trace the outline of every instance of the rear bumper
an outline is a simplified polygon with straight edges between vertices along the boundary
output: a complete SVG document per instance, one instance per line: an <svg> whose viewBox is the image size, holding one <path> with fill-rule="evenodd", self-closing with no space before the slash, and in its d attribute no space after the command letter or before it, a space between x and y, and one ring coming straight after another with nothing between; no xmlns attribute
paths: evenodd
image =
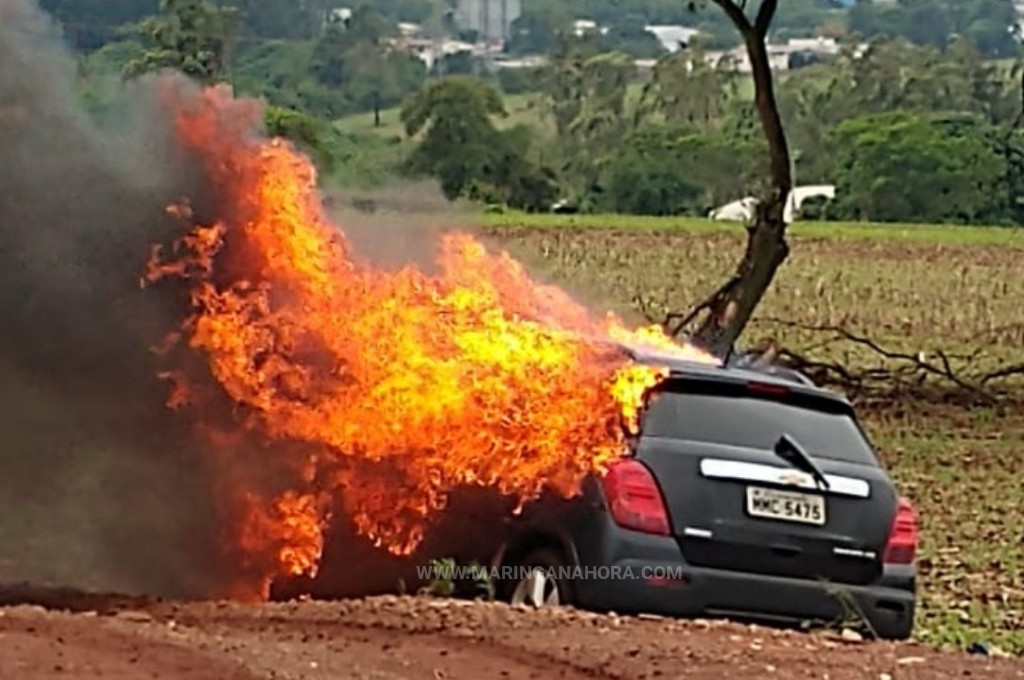
<svg viewBox="0 0 1024 680"><path fill-rule="evenodd" d="M652 564L628 560L621 563L619 573L631 575L607 580L577 580L576 585L580 607L626 614L649 613L671 616L725 616L788 624L837 622L866 620L878 636L889 639L906 639L913 628L915 597L913 592L881 585L853 586L728 571L697 568L682 564Z"/></svg>
<svg viewBox="0 0 1024 680"><path fill-rule="evenodd" d="M889 568L879 582L868 585L850 585L729 570L695 567L684 562L675 539L645 535L619 529L605 535L604 559L590 560L583 556L582 563L607 565L596 568L581 567L573 581L577 602L582 608L627 614L648 613L670 616L722 616L792 625L866 621L877 636L887 639L906 639L912 632L915 610L915 570L913 566Z"/></svg>

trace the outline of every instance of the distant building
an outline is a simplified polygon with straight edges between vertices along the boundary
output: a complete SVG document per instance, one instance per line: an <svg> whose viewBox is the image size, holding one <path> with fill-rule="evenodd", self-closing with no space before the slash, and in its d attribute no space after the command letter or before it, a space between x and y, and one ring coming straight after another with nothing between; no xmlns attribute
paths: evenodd
<svg viewBox="0 0 1024 680"><path fill-rule="evenodd" d="M399 22L397 26L400 36L407 38L415 38L423 34L423 29L420 24L414 23Z"/></svg>
<svg viewBox="0 0 1024 680"><path fill-rule="evenodd" d="M790 39L787 43L781 44L770 43L766 46L770 66L773 71L785 71L794 67L794 59L801 55L812 55L822 58L836 57L841 51L841 45L832 38L814 38L810 39ZM743 46L727 51L709 51L705 53L706 64L715 67L726 67L740 73L750 73L752 69L746 50ZM867 43L862 43L854 47L852 55L858 59L867 50Z"/></svg>
<svg viewBox="0 0 1024 680"><path fill-rule="evenodd" d="M777 47L780 51L799 52L808 52L823 56L834 56L839 54L841 50L840 44L833 38L818 37L816 38L797 38L789 39L785 45Z"/></svg>
<svg viewBox="0 0 1024 680"><path fill-rule="evenodd" d="M455 19L460 29L477 32L482 40L490 42L505 42L510 38L512 23L522 15L522 0L457 0Z"/></svg>
<svg viewBox="0 0 1024 680"><path fill-rule="evenodd" d="M351 18L353 13L351 8L345 7L330 8L326 13L325 20L325 24L343 24Z"/></svg>
<svg viewBox="0 0 1024 680"><path fill-rule="evenodd" d="M668 52L673 53L679 51L681 47L689 45L690 41L700 32L696 29L678 25L649 25L644 28L649 33L653 34L656 38Z"/></svg>
<svg viewBox="0 0 1024 680"><path fill-rule="evenodd" d="M404 49L420 59L431 70L439 61L445 57L465 52L475 57L481 56L475 45L455 40L433 40L425 38L415 38L396 42L395 46Z"/></svg>
<svg viewBox="0 0 1024 680"><path fill-rule="evenodd" d="M485 66L490 70L495 71L505 69L525 69L543 67L547 62L547 58L542 55L536 55L521 57L510 57L504 54L499 53L495 54L485 55Z"/></svg>

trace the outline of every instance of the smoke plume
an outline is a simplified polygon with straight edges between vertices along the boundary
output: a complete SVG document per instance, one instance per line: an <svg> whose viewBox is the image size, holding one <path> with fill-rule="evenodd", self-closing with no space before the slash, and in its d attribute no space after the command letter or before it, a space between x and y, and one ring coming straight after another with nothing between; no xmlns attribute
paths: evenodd
<svg viewBox="0 0 1024 680"><path fill-rule="evenodd" d="M173 298L158 300L139 286L151 243L167 240L178 226L167 218L162 208L183 195L194 195L200 179L171 149L167 124L155 102L153 81L130 86L114 118L98 123L83 111L76 92L75 63L52 20L30 0L0 0L0 580L58 581L65 585L171 595L201 595L208 591L204 578L217 579L212 518L192 442L163 406L166 386L158 380L152 348L183 313Z"/></svg>

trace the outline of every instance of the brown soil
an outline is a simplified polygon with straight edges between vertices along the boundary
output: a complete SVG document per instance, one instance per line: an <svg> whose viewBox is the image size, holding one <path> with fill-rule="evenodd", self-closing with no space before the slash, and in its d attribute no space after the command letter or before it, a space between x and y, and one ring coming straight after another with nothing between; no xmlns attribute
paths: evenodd
<svg viewBox="0 0 1024 680"><path fill-rule="evenodd" d="M916 645L856 641L832 634L809 634L713 621L676 621L653 617L632 618L595 615L571 610L525 611L498 604L415 598L384 597L345 601L249 605L230 603L169 603L57 593L0 592L0 604L26 603L0 609L0 677L27 680L63 678L230 680L368 679L533 678L759 678L872 679L1024 678L1024 659L1004 659L947 653Z"/></svg>

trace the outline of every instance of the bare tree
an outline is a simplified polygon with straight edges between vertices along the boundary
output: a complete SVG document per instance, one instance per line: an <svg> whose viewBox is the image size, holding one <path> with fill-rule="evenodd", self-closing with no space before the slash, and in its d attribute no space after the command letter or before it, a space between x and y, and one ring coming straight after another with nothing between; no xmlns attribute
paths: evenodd
<svg viewBox="0 0 1024 680"><path fill-rule="evenodd" d="M753 224L749 226L745 252L732 277L719 289L687 314L672 315L673 330L677 333L701 315L705 314L693 337L719 355L728 353L745 327L781 265L789 255L784 211L792 186L791 164L788 145L775 98L773 80L766 43L767 32L778 8L778 0L760 0L755 13L747 0L707 0L722 9L740 33L749 58L754 84L756 109L762 125L770 156L770 186L758 203ZM698 0L691 0L690 8L694 10L702 3Z"/></svg>

